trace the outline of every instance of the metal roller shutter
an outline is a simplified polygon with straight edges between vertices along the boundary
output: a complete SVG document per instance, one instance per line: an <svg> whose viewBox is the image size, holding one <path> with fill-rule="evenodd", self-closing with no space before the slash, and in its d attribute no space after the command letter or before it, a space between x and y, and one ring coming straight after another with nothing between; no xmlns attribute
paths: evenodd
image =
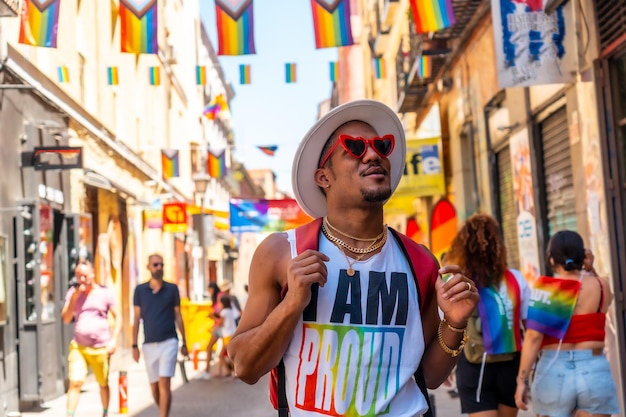
<svg viewBox="0 0 626 417"><path fill-rule="evenodd" d="M575 195L571 165L571 157L566 107L562 107L542 121L539 126L541 136L542 164L545 184L544 191L544 198L548 237L562 229L577 230Z"/></svg>
<svg viewBox="0 0 626 417"><path fill-rule="evenodd" d="M515 203L513 187L510 149L508 146L496 154L496 160L498 171L498 179L500 222L501 227L507 252L507 262L509 267L519 269L519 252L517 226L517 211Z"/></svg>

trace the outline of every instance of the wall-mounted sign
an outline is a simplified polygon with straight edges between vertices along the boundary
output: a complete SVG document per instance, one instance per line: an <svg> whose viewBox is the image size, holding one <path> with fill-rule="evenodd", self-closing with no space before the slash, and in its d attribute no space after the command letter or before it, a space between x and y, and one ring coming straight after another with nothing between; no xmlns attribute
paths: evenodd
<svg viewBox="0 0 626 417"><path fill-rule="evenodd" d="M163 203L163 232L184 233L187 231L188 222L186 208L186 204L181 202L175 202L171 203Z"/></svg>
<svg viewBox="0 0 626 417"><path fill-rule="evenodd" d="M82 147L57 146L53 147L35 147L32 152L22 152L22 166L27 167L34 167L35 170L62 170L79 168L83 168L83 162Z"/></svg>

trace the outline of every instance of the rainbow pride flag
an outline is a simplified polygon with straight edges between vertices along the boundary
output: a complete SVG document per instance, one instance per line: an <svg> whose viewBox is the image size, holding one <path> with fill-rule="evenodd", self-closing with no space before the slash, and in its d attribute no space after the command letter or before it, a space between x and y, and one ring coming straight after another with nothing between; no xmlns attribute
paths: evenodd
<svg viewBox="0 0 626 417"><path fill-rule="evenodd" d="M220 0L215 0L216 14L216 22L218 33L218 55L238 55L255 54L254 33L253 4L253 0L240 0L236 1Z"/></svg>
<svg viewBox="0 0 626 417"><path fill-rule="evenodd" d="M20 19L19 43L36 46L56 48L57 44L58 22L59 14L60 0L22 0Z"/></svg>
<svg viewBox="0 0 626 417"><path fill-rule="evenodd" d="M207 166L207 173L213 178L220 178L226 175L226 165L225 150L218 154L210 151L208 151Z"/></svg>
<svg viewBox="0 0 626 417"><path fill-rule="evenodd" d="M109 66L111 67L107 67L107 81L108 85L118 85L119 83L118 67L116 66Z"/></svg>
<svg viewBox="0 0 626 417"><path fill-rule="evenodd" d="M162 178L165 179L176 177L179 177L179 151L175 149L161 149Z"/></svg>
<svg viewBox="0 0 626 417"><path fill-rule="evenodd" d="M521 330L521 291L515 275L508 269L499 289L492 285L484 288L479 288L480 300L478 306L482 329L485 351L489 354L500 354L520 351L522 347Z"/></svg>
<svg viewBox="0 0 626 417"><path fill-rule="evenodd" d="M374 71L376 79L385 79L386 77L386 69L385 62L383 58L374 58L373 63Z"/></svg>
<svg viewBox="0 0 626 417"><path fill-rule="evenodd" d="M119 5L119 12L121 23L121 52L127 52L137 54L158 54L158 13L157 0L120 0Z"/></svg>
<svg viewBox="0 0 626 417"><path fill-rule="evenodd" d="M422 79L430 78L432 75L432 58L429 56L422 55L419 59L417 71L418 72L418 76Z"/></svg>
<svg viewBox="0 0 626 417"><path fill-rule="evenodd" d="M69 83L69 72L67 67L63 65L57 68L57 72L58 78L59 83Z"/></svg>
<svg viewBox="0 0 626 417"><path fill-rule="evenodd" d="M278 147L277 145L272 145L268 146L257 146L262 152L269 156L274 156L275 153Z"/></svg>
<svg viewBox="0 0 626 417"><path fill-rule="evenodd" d="M248 64L240 64L239 68L240 72L240 84L243 85L247 85L251 83L251 66Z"/></svg>
<svg viewBox="0 0 626 417"><path fill-rule="evenodd" d="M581 285L579 280L557 278L544 276L540 276L535 280L530 298L528 316L526 322L526 327L556 338L561 339L565 336L574 310Z"/></svg>
<svg viewBox="0 0 626 417"><path fill-rule="evenodd" d="M198 85L202 85L202 86L206 85L206 67L204 66L196 66L196 84Z"/></svg>
<svg viewBox="0 0 626 417"><path fill-rule="evenodd" d="M337 62L330 62L329 71L330 69L330 81L333 82L337 82L339 79L339 63Z"/></svg>
<svg viewBox="0 0 626 417"><path fill-rule="evenodd" d="M456 21L452 5L452 0L410 0L410 2L417 33L425 33L438 31L454 25Z"/></svg>
<svg viewBox="0 0 626 417"><path fill-rule="evenodd" d="M153 67L149 67L149 79L150 85L155 86L159 86L160 84L160 67L156 66L151 66Z"/></svg>
<svg viewBox="0 0 626 417"><path fill-rule="evenodd" d="M351 23L350 18L351 14L350 7L350 0L337 0L330 2L327 0L311 0L311 4L314 27L316 48L318 49L323 48L353 45Z"/></svg>
<svg viewBox="0 0 626 417"><path fill-rule="evenodd" d="M294 63L286 63L285 66L285 79L286 83L295 83L297 79L296 76L296 64Z"/></svg>

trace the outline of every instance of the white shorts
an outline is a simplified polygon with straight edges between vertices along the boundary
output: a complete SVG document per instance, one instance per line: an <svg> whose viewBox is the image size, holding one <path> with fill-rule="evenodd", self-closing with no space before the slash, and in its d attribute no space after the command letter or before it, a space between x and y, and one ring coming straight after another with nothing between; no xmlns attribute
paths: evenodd
<svg viewBox="0 0 626 417"><path fill-rule="evenodd" d="M150 383L157 383L160 377L173 377L175 374L177 359L178 347L179 343L177 338L171 338L160 342L144 343L142 347L145 365Z"/></svg>

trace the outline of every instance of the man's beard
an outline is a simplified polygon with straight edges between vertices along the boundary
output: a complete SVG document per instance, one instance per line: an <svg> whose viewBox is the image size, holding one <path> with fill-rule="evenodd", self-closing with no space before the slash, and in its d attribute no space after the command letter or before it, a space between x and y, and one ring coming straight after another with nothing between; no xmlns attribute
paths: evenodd
<svg viewBox="0 0 626 417"><path fill-rule="evenodd" d="M362 197L366 202L373 203L385 202L391 197L392 193L390 186L385 188L380 188L376 190L372 191L368 190L361 190Z"/></svg>
<svg viewBox="0 0 626 417"><path fill-rule="evenodd" d="M156 271L151 273L152 277L153 278L158 280L162 280L163 278L163 271Z"/></svg>

